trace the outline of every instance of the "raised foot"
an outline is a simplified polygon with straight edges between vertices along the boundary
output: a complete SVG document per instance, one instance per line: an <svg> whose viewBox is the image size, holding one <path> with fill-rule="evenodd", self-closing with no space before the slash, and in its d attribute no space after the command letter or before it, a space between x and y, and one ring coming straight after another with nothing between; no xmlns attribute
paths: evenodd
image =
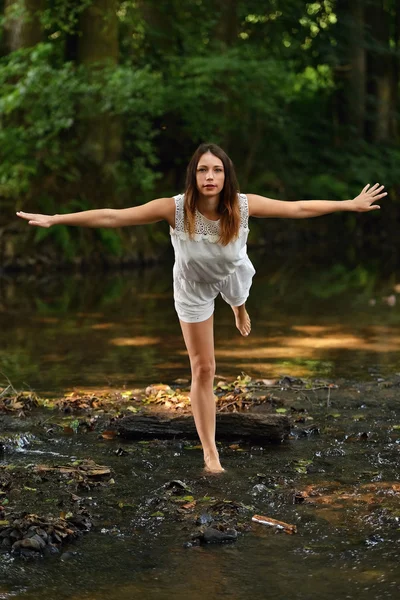
<svg viewBox="0 0 400 600"><path fill-rule="evenodd" d="M237 307L231 307L234 313L236 326L241 334L241 335L246 337L250 334L251 330L251 320L243 304L243 306Z"/></svg>

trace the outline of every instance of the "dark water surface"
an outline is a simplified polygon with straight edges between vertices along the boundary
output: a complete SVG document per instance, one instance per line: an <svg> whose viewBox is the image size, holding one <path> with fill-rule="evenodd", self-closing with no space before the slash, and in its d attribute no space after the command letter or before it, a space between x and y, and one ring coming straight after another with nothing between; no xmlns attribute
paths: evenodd
<svg viewBox="0 0 400 600"><path fill-rule="evenodd" d="M45 278L20 276L1 280L0 305L0 370L17 388L26 387L42 392L65 390L75 387L135 386L189 376L188 361L172 299L171 263L159 267L99 275L54 273ZM244 371L254 377L272 377L287 373L293 376L320 376L332 378L369 379L370 372L389 373L400 371L400 297L395 290L400 291L400 272L382 272L382 266L366 265L345 266L329 261L309 261L308 265L293 257L285 263L272 264L267 256L254 254L252 258L257 269L248 305L253 327L250 338L243 339L236 330L230 308L219 298L216 303L215 322L215 342L218 374L232 376Z"/></svg>
<svg viewBox="0 0 400 600"><path fill-rule="evenodd" d="M0 465L28 466L39 462L61 464L88 457L113 469L115 485L81 493L95 520L95 528L70 548L78 553L65 563L58 556L29 563L0 554L0 598L82 600L178 599L243 600L283 599L314 600L399 598L400 518L399 497L389 486L399 480L400 420L396 402L387 405L355 389L355 401L333 394L328 407L327 399L304 395L311 423L319 427L320 435L293 438L276 447L241 447L242 452L221 445L222 462L227 470L221 477L203 477L201 452L178 442L124 443L100 439L98 432L72 434L46 433L28 420L2 421L4 453L0 456ZM69 388L128 387L189 376L188 362L172 301L171 267L167 266L98 276L57 274L44 279L25 277L3 279L0 298L0 356L3 387L9 379L15 387L59 394ZM233 377L243 371L254 377L268 378L283 375L377 382L400 371L400 315L396 272L382 272L372 266L305 265L298 261L273 266L265 257L253 256L257 271L248 307L254 324L250 339L242 339L235 329L230 309L221 301L217 302L215 331L218 374ZM205 496L242 502L252 507L250 511L298 525L298 535L290 536L256 524L233 545L184 548L194 525L152 515L156 509L152 503L168 480L183 479L197 500ZM313 484L328 489L333 482L339 500L325 505L294 504L295 493ZM354 495L369 483L385 485L373 500ZM22 444L4 441L20 430L30 434ZM121 445L130 452L125 456L115 455Z"/></svg>
<svg viewBox="0 0 400 600"><path fill-rule="evenodd" d="M95 529L66 549L78 553L67 561L61 561L59 556L28 562L0 554L0 598L80 600L181 599L191 598L280 599L372 599L397 598L400 582L400 514L398 496L389 491L377 495L376 502L341 495L367 483L399 482L399 460L400 432L391 426L396 422L394 412L371 403L364 411L369 428L374 428L371 440L364 443L352 442L348 435L363 430L354 420L355 408L341 409L341 418L331 419L316 405L311 412L322 435L288 441L281 445L263 448L243 446L241 452L232 451L227 445L221 447L222 462L227 470L222 476L204 477L201 473L201 450L188 450L183 442L128 443L102 440L94 433L71 436L34 436L21 448L7 446L1 464L30 465L35 462L62 464L89 456L113 469L115 485L79 493L95 520ZM296 524L299 532L291 536L256 523L232 545L183 548L194 528L194 514L183 520L153 516L158 506L153 500L163 493L163 486L172 479L184 480L197 500L206 497L239 501L253 508L243 519L250 522L251 514L261 514ZM329 486L333 483L337 493L337 503L316 506L294 503L294 493L310 485ZM298 461L308 461L313 468L306 473ZM115 451L122 446L130 453L126 456L116 456ZM29 491L24 494L37 503L36 495ZM195 512L202 513L200 500ZM120 502L131 505L120 509Z"/></svg>

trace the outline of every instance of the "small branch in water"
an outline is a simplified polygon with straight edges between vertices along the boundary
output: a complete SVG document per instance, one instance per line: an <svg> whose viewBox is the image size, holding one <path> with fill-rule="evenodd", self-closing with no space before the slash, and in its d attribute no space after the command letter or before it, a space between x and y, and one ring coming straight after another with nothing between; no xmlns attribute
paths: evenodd
<svg viewBox="0 0 400 600"><path fill-rule="evenodd" d="M7 388L4 389L0 394L0 399L4 394L5 396L10 388L13 389L11 385L8 385Z"/></svg>
<svg viewBox="0 0 400 600"><path fill-rule="evenodd" d="M231 406L235 405L237 403L238 399L237 397L233 402L227 404L222 406L222 407L217 410L217 413L219 413Z"/></svg>
<svg viewBox="0 0 400 600"><path fill-rule="evenodd" d="M284 529L285 533L292 534L297 533L297 529L296 525L292 525L266 516L255 515L252 517L252 521L262 524L268 525L280 529Z"/></svg>
<svg viewBox="0 0 400 600"><path fill-rule="evenodd" d="M314 409L314 404L308 395L303 393L302 391L300 394L300 398L302 399L306 399L311 405Z"/></svg>
<svg viewBox="0 0 400 600"><path fill-rule="evenodd" d="M330 407L330 393L331 389L329 386L328 390L327 403L327 407Z"/></svg>
<svg viewBox="0 0 400 600"><path fill-rule="evenodd" d="M7 380L8 384L9 384L7 389L11 388L14 394L17 394L17 392L12 384L10 380L5 373L4 373L0 371L0 375L2 375Z"/></svg>

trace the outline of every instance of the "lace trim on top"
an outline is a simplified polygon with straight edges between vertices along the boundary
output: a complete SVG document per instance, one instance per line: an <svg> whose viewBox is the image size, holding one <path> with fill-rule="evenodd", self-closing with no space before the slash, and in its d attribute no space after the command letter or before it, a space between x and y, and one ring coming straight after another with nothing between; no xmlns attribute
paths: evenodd
<svg viewBox="0 0 400 600"><path fill-rule="evenodd" d="M218 243L220 235L220 221L213 221L206 218L196 209L195 227L195 231L192 239L199 242L204 239L212 243ZM184 226L184 195L180 194L174 197L176 202L175 225L175 229L170 228L171 235L175 235L181 239L186 240L190 239L189 235ZM248 223L248 203L246 194L239 194L240 217L241 216L239 231L239 237L249 232Z"/></svg>

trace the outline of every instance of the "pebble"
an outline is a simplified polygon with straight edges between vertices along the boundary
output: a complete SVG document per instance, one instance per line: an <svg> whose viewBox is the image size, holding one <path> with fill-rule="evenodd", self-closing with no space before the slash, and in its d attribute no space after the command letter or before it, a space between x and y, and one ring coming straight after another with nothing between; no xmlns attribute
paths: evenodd
<svg viewBox="0 0 400 600"><path fill-rule="evenodd" d="M63 553L60 558L61 561L67 561L74 557L78 555L78 552L76 551L67 551Z"/></svg>
<svg viewBox="0 0 400 600"><path fill-rule="evenodd" d="M257 484L253 486L252 491L252 495L257 495L269 491L267 487L263 484Z"/></svg>
<svg viewBox="0 0 400 600"><path fill-rule="evenodd" d="M213 528L207 528L203 533L200 539L203 543L217 543L232 542L236 541L238 536L237 531L233 529L229 529L224 532Z"/></svg>
<svg viewBox="0 0 400 600"><path fill-rule="evenodd" d="M213 521L213 517L209 514L207 513L203 513L197 518L196 523L196 525L208 525Z"/></svg>

